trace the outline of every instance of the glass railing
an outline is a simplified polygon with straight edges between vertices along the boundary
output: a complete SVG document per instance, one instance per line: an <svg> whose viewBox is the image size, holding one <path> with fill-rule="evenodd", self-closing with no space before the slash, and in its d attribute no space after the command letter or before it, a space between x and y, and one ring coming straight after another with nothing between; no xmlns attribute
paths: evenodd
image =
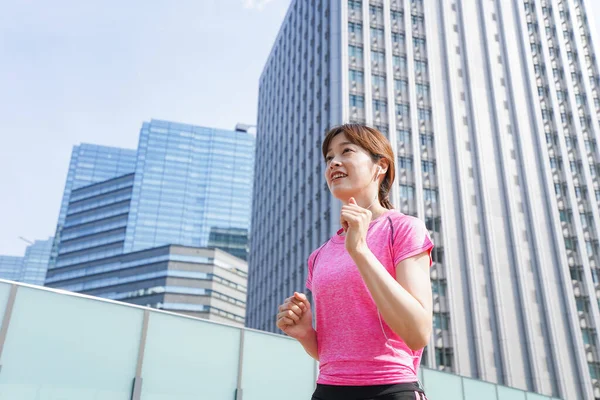
<svg viewBox="0 0 600 400"><path fill-rule="evenodd" d="M295 341L285 337L122 303L51 289L0 280L0 399L21 400L88 400L189 400L193 399L224 400L309 400L314 387L318 367ZM550 400L552 398L423 368L420 374L430 400Z"/></svg>

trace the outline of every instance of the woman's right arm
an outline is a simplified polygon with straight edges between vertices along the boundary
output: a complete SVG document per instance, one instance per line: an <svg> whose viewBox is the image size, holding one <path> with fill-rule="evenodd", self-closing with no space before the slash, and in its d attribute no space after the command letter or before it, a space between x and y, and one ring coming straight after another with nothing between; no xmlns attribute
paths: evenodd
<svg viewBox="0 0 600 400"><path fill-rule="evenodd" d="M307 353L314 359L317 361L319 361L318 349L317 334L315 330L311 329L305 337L301 338L296 338L304 348Z"/></svg>
<svg viewBox="0 0 600 400"><path fill-rule="evenodd" d="M284 303L279 308L279 312L277 316L277 327L289 336L299 341L309 355L316 360L319 361L318 350L317 333L312 324L312 313L310 303L305 294L296 292L295 291L294 295L286 299Z"/></svg>

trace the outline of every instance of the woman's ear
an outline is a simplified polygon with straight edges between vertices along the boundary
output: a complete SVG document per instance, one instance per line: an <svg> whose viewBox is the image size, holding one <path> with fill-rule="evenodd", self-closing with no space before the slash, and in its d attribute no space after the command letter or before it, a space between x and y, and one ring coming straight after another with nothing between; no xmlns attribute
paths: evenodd
<svg viewBox="0 0 600 400"><path fill-rule="evenodd" d="M381 159L379 163L379 173L384 175L386 174L389 167L389 163L388 160L384 159Z"/></svg>

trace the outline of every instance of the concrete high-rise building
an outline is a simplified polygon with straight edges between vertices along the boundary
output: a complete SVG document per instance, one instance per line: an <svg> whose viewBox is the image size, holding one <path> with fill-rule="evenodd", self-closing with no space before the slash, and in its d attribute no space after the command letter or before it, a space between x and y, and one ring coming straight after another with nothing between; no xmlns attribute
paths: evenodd
<svg viewBox="0 0 600 400"><path fill-rule="evenodd" d="M153 120L142 125L138 149L135 153L135 167L129 170L113 169L111 175L102 180L70 188L57 230L61 236L56 242L56 254L47 274L46 285L58 288L199 315L207 314L238 324L244 322L247 270L248 237L252 196L254 136L242 128L228 131L163 121ZM215 247L232 255L217 252L215 256L187 257L181 255L196 251L213 252ZM211 265L234 272L211 272ZM184 246L181 251L171 251L173 246ZM75 162L74 176L80 175ZM218 285L233 287L221 290Z"/></svg>
<svg viewBox="0 0 600 400"><path fill-rule="evenodd" d="M247 326L274 332L277 305L294 290L304 290L307 256L338 229L339 202L332 198L326 186L320 145L327 128L345 122L359 122L375 126L387 135L397 155L397 178L391 197L397 209L425 220L436 245L431 275L434 298L434 331L422 361L430 367L567 399L600 399L599 293L600 171L599 137L600 77L594 49L598 44L588 0L517 1L329 0L295 1L291 4L260 79L257 148L247 319Z"/></svg>
<svg viewBox="0 0 600 400"><path fill-rule="evenodd" d="M0 279L5 279L37 285L44 285L47 270L53 241L53 237L46 240L37 240L29 245L25 251L25 255L21 257L17 256L0 256Z"/></svg>
<svg viewBox="0 0 600 400"><path fill-rule="evenodd" d="M155 308L194 316L244 327L247 286L247 262L218 249L170 245L166 245L133 252L118 254L90 260L75 266L66 266L49 271L46 286Z"/></svg>

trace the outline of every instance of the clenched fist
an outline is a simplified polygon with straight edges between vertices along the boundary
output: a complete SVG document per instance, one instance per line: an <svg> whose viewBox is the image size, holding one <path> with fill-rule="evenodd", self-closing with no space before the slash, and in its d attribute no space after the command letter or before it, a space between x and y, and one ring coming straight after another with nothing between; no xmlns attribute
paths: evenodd
<svg viewBox="0 0 600 400"><path fill-rule="evenodd" d="M279 306L277 317L277 327L289 336L298 340L305 338L313 331L312 322L312 313L310 304L305 294L301 293L295 292L293 296L287 298L282 305Z"/></svg>

